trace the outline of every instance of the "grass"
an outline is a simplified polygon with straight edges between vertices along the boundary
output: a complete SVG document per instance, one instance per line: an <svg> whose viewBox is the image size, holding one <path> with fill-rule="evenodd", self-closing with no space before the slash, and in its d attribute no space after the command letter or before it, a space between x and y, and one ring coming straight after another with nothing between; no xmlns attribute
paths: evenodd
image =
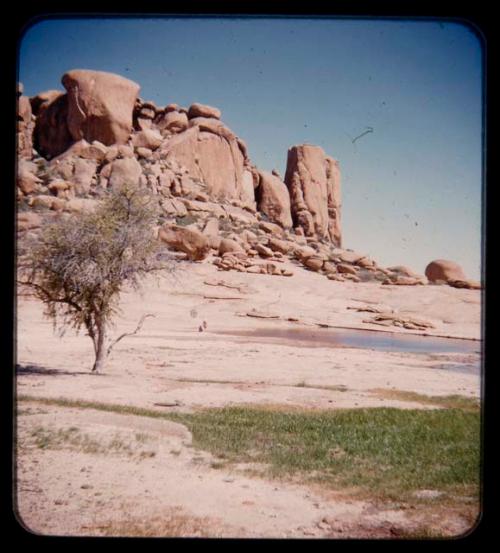
<svg viewBox="0 0 500 553"><path fill-rule="evenodd" d="M135 407L56 399L45 399L20 396L18 400L29 400L44 404L95 409L172 420L186 425L192 433L194 447L208 451L228 463L245 462L265 464L269 466L269 475L278 478L290 478L301 481L318 482L333 489L349 489L374 499L404 501L410 500L414 491L421 489L433 489L446 492L450 496L456 495L477 497L479 487L480 447L480 412L466 401L466 408L446 408L433 410L384 408L350 409L327 411L269 410L253 407L231 407L220 409L206 409L193 413L165 413Z"/></svg>
<svg viewBox="0 0 500 553"><path fill-rule="evenodd" d="M117 521L101 522L95 525L93 529L100 530L101 535L117 537L188 537L192 538L201 537L220 537L220 531L214 527L214 522L207 517L197 517L186 514L178 510L172 510L159 516L154 517L129 519L129 517L122 521Z"/></svg>
<svg viewBox="0 0 500 553"><path fill-rule="evenodd" d="M477 398L473 398L460 395L432 396L409 391L381 389L372 389L371 392L380 397L387 399L397 399L405 401L417 402L426 405L430 405L447 409L460 409L468 411L477 411L480 406L480 400Z"/></svg>
<svg viewBox="0 0 500 553"><path fill-rule="evenodd" d="M307 384L304 380L295 385L295 387L324 390L345 392L349 390L349 388L343 384L335 385L319 385Z"/></svg>
<svg viewBox="0 0 500 553"><path fill-rule="evenodd" d="M265 463L269 465L271 475L277 477L292 477L324 483L333 488L350 488L386 499L400 500L418 489L439 489L452 493L475 494L479 485L479 413L453 409L427 411L386 408L297 413L272 412L254 408L235 408L206 410L202 412L170 415L171 419L186 424L192 433L195 446L209 451L215 455L223 454L228 461Z"/></svg>
<svg viewBox="0 0 500 553"><path fill-rule="evenodd" d="M31 431L30 436L35 446L40 449L71 449L80 451L89 454L102 454L117 453L129 456L137 455L141 458L151 457L155 455L155 451L143 450L137 451L136 448L126 441L118 434L112 436L107 440L97 440L86 434L81 433L78 427L71 427L63 429L56 429L40 426ZM135 439L138 444L143 445L148 439L147 434L135 433Z"/></svg>

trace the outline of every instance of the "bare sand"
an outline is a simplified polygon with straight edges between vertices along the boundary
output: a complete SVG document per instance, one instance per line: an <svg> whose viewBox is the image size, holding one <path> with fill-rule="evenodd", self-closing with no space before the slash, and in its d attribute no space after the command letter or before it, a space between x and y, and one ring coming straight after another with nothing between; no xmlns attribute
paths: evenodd
<svg viewBox="0 0 500 553"><path fill-rule="evenodd" d="M443 286L384 286L377 284L328 281L325 277L290 264L295 276L291 278L218 271L211 263L181 263L173 276L147 279L142 293L124 292L121 301L122 314L116 321L115 335L133 331L142 315L150 313L139 333L118 342L102 375L89 374L94 355L89 337L68 330L61 337L44 317L41 303L21 295L17 309L17 395L88 400L154 409L183 411L244 404L328 409L389 406L404 408L430 408L425 404L390 396L389 392L401 390L430 395L460 395L479 398L481 387L480 365L481 293ZM24 524L33 532L52 535L98 535L114 524L146 525L155 520L170 521L173 535L199 535L245 537L305 537L390 536L395 525L410 528L419 522L420 513L388 508L381 509L339 493L251 476L240 466L231 470L214 468L210 455L193 449L190 434L184 427L165 421L93 411L44 406L22 400L18 420L18 513ZM321 333L318 325L404 334L425 334L466 339L473 345L470 352L416 353L337 347L273 337L273 330L302 329ZM33 445L33 432L42 427L64 432L73 427L96 442L116 435L129 449L104 455L92 451L41 449ZM353 309L370 306L431 322L434 327L421 332L363 322L373 314ZM468 530L459 515L440 515L433 522L452 535ZM240 335L268 329L270 339ZM198 331L205 320L206 330ZM135 438L142 433L144 442Z"/></svg>

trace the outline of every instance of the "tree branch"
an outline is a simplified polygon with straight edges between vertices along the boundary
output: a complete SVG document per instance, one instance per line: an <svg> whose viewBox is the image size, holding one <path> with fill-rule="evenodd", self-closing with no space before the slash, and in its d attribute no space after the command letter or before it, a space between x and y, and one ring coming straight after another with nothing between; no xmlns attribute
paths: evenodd
<svg viewBox="0 0 500 553"><path fill-rule="evenodd" d="M81 307L70 299L68 298L57 298L52 296L46 289L39 285L33 282L17 280L17 283L20 284L32 287L36 289L46 296L46 297L49 302L60 303L65 303L71 306L80 312L83 311Z"/></svg>
<svg viewBox="0 0 500 553"><path fill-rule="evenodd" d="M121 335L109 345L107 351L107 355L109 356L113 347L122 339L127 336L135 335L142 327L144 320L148 317L155 317L155 315L149 313L142 316L136 328L133 332L125 333Z"/></svg>

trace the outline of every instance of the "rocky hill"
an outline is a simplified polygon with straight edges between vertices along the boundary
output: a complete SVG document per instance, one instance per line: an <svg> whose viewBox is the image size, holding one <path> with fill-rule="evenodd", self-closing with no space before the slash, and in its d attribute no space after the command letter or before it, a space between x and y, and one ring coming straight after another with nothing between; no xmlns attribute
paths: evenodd
<svg viewBox="0 0 500 553"><path fill-rule="evenodd" d="M160 107L139 97L140 86L122 76L91 70L71 70L62 77L64 91L50 90L29 98L23 94L22 84L18 86L18 168L17 191L18 209L17 230L20 240L26 233L35 232L45 221L93 208L106 192L126 182L148 187L157 197L163 213L157 229L158 236L171 249L184 252L190 260L210 259L220 269L291 277L294 271L282 267L285 257L332 280L379 281L383 284L412 285L426 284L428 279L403 266L384 268L366 255L342 248L340 171L338 162L317 146L306 144L292 146L289 150L284 180L274 169L271 173L260 169L251 162L246 143L222 122L220 109L198 103L185 108L173 103ZM462 274L446 281L460 287L477 287Z"/></svg>

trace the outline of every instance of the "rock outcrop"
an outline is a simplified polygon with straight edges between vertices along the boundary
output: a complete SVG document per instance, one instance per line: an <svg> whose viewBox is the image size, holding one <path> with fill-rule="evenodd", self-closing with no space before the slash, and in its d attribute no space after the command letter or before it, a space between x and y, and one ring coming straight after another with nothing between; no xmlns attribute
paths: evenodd
<svg viewBox="0 0 500 553"><path fill-rule="evenodd" d="M340 174L337 162L332 158L326 156L322 148L307 144L290 147L288 154L285 182L290 194L292 217L295 226L303 229L305 236L328 240L340 247L341 243L340 209L341 205L340 190Z"/></svg>
<svg viewBox="0 0 500 553"><path fill-rule="evenodd" d="M340 175L338 163L317 146L306 144L290 147L284 181L275 169L270 172L259 169L251 162L246 143L221 121L221 112L218 108L196 103L186 109L172 102L162 107L138 97L139 85L116 75L76 69L65 74L62 81L68 92L48 91L26 99L19 88L18 133L19 158L17 180L17 197L26 212L35 207L36 217L24 215L18 219L18 233L35 233L46 219L93 210L108 191L129 184L148 188L157 199L160 214L156 230L157 236L169 249L182 252L191 260L211 259L219 270L288 277L293 275L292 266L300 266L332 281L332 287L346 281L412 286L428 282L405 266L383 268L365 254L342 248ZM478 288L480 284L467 280L458 266L438 259L429 265L426 274L431 282L442 281L459 288Z"/></svg>
<svg viewBox="0 0 500 553"><path fill-rule="evenodd" d="M17 126L17 145L20 158L31 158L33 145L33 131L34 125L32 119L32 110L29 98L23 95L23 88L21 84L19 84L17 93L18 97Z"/></svg>

